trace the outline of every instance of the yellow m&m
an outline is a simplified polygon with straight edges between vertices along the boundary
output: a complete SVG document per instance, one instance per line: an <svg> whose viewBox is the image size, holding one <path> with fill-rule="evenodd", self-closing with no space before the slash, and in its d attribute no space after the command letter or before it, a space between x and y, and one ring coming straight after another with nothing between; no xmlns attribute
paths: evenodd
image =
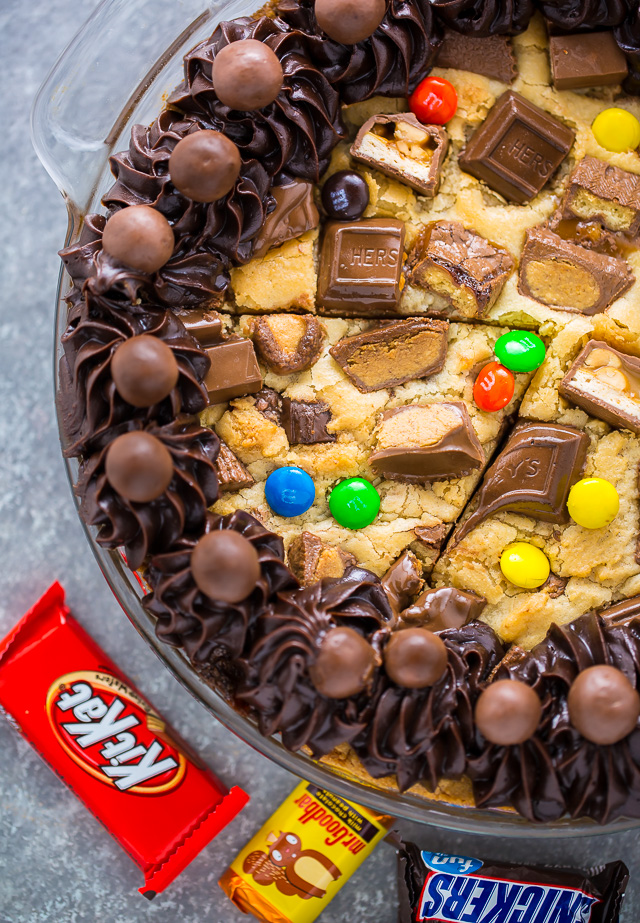
<svg viewBox="0 0 640 923"><path fill-rule="evenodd" d="M596 118L592 124L592 130L598 144L606 150L617 153L634 150L640 146L640 121L630 112L621 108L613 107L602 111Z"/></svg>
<svg viewBox="0 0 640 923"><path fill-rule="evenodd" d="M610 524L616 516L619 510L619 498L616 488L608 481L598 477L589 477L578 481L570 490L567 503L568 511L571 517L577 524L589 529L597 529L602 528Z"/></svg>
<svg viewBox="0 0 640 923"><path fill-rule="evenodd" d="M528 589L533 589L545 583L549 576L550 570L549 562L545 554L537 547L525 542L516 542L507 546L501 555L500 566L503 574L508 581L517 586Z"/></svg>

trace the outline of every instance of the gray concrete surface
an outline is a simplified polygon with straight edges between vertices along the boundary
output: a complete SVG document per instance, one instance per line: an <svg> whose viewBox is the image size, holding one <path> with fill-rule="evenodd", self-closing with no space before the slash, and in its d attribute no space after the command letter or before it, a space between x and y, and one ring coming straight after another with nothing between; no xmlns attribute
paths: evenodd
<svg viewBox="0 0 640 923"><path fill-rule="evenodd" d="M243 919L222 894L216 883L227 863L295 785L295 778L271 764L218 725L164 669L126 619L101 576L76 517L59 452L52 393L53 304L58 270L57 250L63 242L66 224L64 203L32 152L28 129L29 108L38 84L96 0L31 0L2 0L0 7L0 57L3 67L0 203L0 256L3 263L0 332L0 558L1 562L0 638L55 578L65 584L70 605L77 618L226 781L239 783L251 794L251 804L194 862L165 893L150 904L136 893L142 877L126 855L5 720L0 720L0 923L176 923L221 923ZM636 923L640 918L640 832L578 840L510 840L460 835L401 823L401 829L427 847L480 856L581 865L624 857L633 875L623 922ZM323 923L391 923L396 917L394 853L385 843L345 886L322 918Z"/></svg>

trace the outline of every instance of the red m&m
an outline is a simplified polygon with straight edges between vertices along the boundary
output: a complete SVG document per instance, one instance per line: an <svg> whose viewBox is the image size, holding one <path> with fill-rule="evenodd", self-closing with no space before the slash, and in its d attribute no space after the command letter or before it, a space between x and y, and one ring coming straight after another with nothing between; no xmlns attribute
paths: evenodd
<svg viewBox="0 0 640 923"><path fill-rule="evenodd" d="M453 85L444 78L430 76L421 81L409 99L409 105L411 110L422 123L444 125L454 116L457 109L457 94Z"/></svg>
<svg viewBox="0 0 640 923"><path fill-rule="evenodd" d="M491 361L480 372L474 384L473 394L476 405L483 411L495 412L505 407L513 397L514 391L514 377L511 371L496 361Z"/></svg>

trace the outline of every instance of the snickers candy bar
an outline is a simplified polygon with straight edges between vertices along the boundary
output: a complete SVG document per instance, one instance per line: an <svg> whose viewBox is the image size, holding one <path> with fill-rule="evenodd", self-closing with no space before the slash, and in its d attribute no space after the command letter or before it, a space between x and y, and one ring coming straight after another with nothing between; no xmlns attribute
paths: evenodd
<svg viewBox="0 0 640 923"><path fill-rule="evenodd" d="M400 180L427 197L434 197L438 191L441 173L448 145L448 135L440 125L424 125L412 114L383 115L374 115L362 126L350 150L353 159L372 167L387 175Z"/></svg>
<svg viewBox="0 0 640 923"><path fill-rule="evenodd" d="M463 591L453 587L443 587L438 589L427 589L418 597L412 605L404 609L401 613L401 620L408 625L418 625L433 632L451 629L459 629L471 621L479 618L486 605L486 599L471 592Z"/></svg>
<svg viewBox="0 0 640 923"><path fill-rule="evenodd" d="M448 322L429 319L410 319L382 325L364 333L342 339L330 349L330 353L342 368L347 376L361 392L370 392L398 386L409 381L434 375L442 369L446 357L448 342Z"/></svg>
<svg viewBox="0 0 640 923"><path fill-rule="evenodd" d="M506 923L518 920L528 923L587 923L618 923L622 903L629 873L623 862L617 861L586 871L572 870L564 868L505 863L431 852L406 841L400 844L398 859L399 912L398 923L485 923Z"/></svg>
<svg viewBox="0 0 640 923"><path fill-rule="evenodd" d="M262 378L252 342L247 339L228 339L204 350L211 360L211 366L204 382L212 404L225 402L233 398L257 392L262 388Z"/></svg>
<svg viewBox="0 0 640 923"><path fill-rule="evenodd" d="M618 46L611 31L552 36L549 41L549 52L553 84L558 89L563 90L620 84L628 75L628 68L625 56Z"/></svg>
<svg viewBox="0 0 640 923"><path fill-rule="evenodd" d="M585 434L570 426L548 423L524 423L515 428L503 450L485 475L478 497L476 509L460 528L454 539L456 544L489 516L501 510L522 513L539 520L556 523L565 523L569 520L566 505L569 490L580 477L584 466L589 440Z"/></svg>
<svg viewBox="0 0 640 923"><path fill-rule="evenodd" d="M255 239L253 257L262 257L271 249L279 246L288 240L298 237L307 231L316 228L319 223L319 213L314 203L312 183L296 180L286 185L272 187L270 192L275 201L275 208L267 215L263 226Z"/></svg>
<svg viewBox="0 0 640 923"><path fill-rule="evenodd" d="M458 222L440 221L429 226L417 242L409 258L409 283L432 294L433 309L440 312L470 319L484 316L494 304L515 264L509 253Z"/></svg>
<svg viewBox="0 0 640 923"><path fill-rule="evenodd" d="M331 222L326 226L321 255L318 283L318 297L319 311L324 314L376 316L381 313L386 315L395 313L400 296L400 286L405 234L404 222L394 219L369 219L355 222Z"/></svg>
<svg viewBox="0 0 640 923"><path fill-rule="evenodd" d="M574 132L514 91L507 91L497 101L482 124L473 135L459 156L460 169L483 181L507 200L523 205L537 195L551 178L570 151L575 137Z"/></svg>
<svg viewBox="0 0 640 923"><path fill-rule="evenodd" d="M276 314L259 317L255 322L252 335L253 341L259 355L272 372L281 375L286 375L308 369L319 357L324 343L325 331L319 320L311 315Z"/></svg>
<svg viewBox="0 0 640 923"><path fill-rule="evenodd" d="M336 436L327 432L327 425L331 420L331 412L328 405L323 401L311 402L298 401L287 397L282 400L280 424L284 429L290 445L309 445L321 443L332 443L336 441Z"/></svg>
<svg viewBox="0 0 640 923"><path fill-rule="evenodd" d="M220 449L217 457L215 463L216 472L220 491L235 491L252 486L254 483L254 479L247 469L224 442L220 439Z"/></svg>
<svg viewBox="0 0 640 923"><path fill-rule="evenodd" d="M544 228L535 228L528 231L520 265L518 288L520 293L550 307L588 315L600 314L633 285L635 277L626 261L579 246Z"/></svg>
<svg viewBox="0 0 640 923"><path fill-rule="evenodd" d="M410 405L387 411L383 415L376 434L376 450L369 458L369 462L375 473L384 477L411 483L423 483L466 476L485 462L484 452L475 432L465 404L461 402L444 402L425 405Z"/></svg>
<svg viewBox="0 0 640 923"><path fill-rule="evenodd" d="M626 429L640 435L640 359L622 353L602 341L590 341L580 353L559 386L561 395L593 416L604 421L614 427Z"/></svg>
<svg viewBox="0 0 640 923"><path fill-rule="evenodd" d="M437 54L436 63L438 67L464 70L506 83L510 83L517 77L517 64L508 35L494 35L480 38L445 29L443 41Z"/></svg>
<svg viewBox="0 0 640 923"><path fill-rule="evenodd" d="M338 547L325 542L310 532L304 531L293 540L288 550L288 563L291 570L302 586L309 586L324 579L338 579L342 577L348 567L356 565L356 560L354 556Z"/></svg>
<svg viewBox="0 0 640 923"><path fill-rule="evenodd" d="M566 192L560 207L560 217L565 220L576 219L584 221L596 221L611 232L621 232L629 236L635 236L640 228L640 176L629 172L593 157L589 156L580 161L570 176Z"/></svg>

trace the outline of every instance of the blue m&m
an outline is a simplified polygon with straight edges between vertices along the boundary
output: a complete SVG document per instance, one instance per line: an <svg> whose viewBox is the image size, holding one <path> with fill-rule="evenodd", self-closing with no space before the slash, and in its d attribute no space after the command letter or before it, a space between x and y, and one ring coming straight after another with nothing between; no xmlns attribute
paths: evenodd
<svg viewBox="0 0 640 923"><path fill-rule="evenodd" d="M265 483L265 497L271 509L278 515L289 518L299 516L305 512L313 505L315 498L315 486L311 477L299 467L289 466L276 469L270 474Z"/></svg>

